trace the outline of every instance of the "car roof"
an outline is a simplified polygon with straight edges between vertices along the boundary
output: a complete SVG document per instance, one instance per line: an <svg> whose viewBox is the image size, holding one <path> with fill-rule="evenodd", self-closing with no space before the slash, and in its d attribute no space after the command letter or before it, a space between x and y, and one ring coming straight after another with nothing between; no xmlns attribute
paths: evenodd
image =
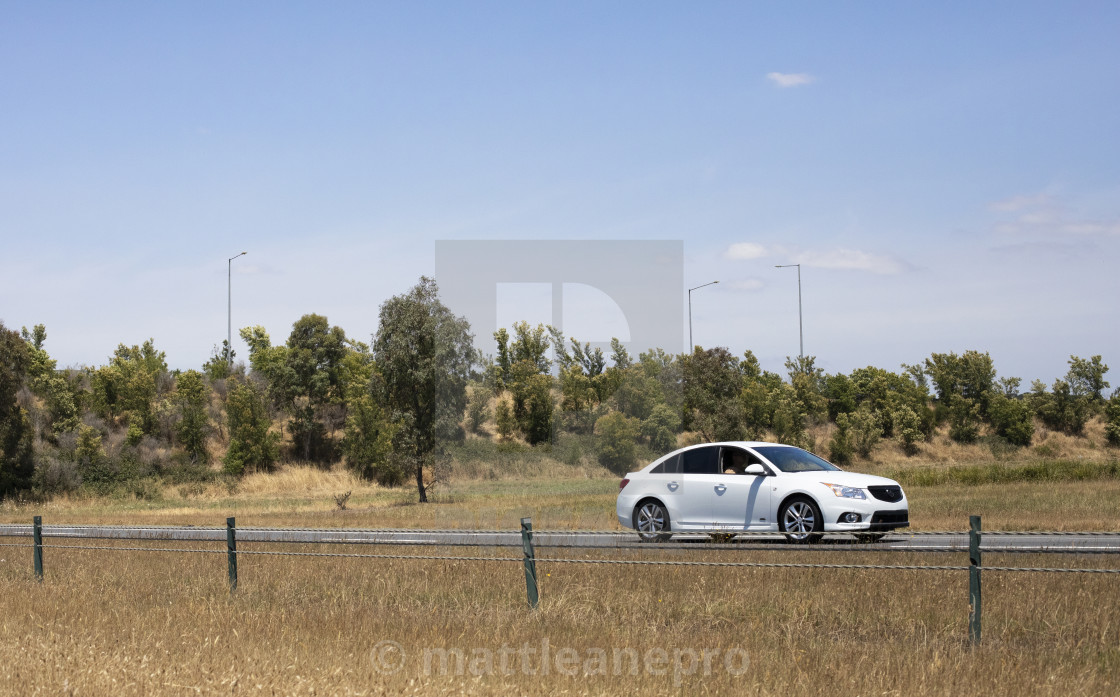
<svg viewBox="0 0 1120 697"><path fill-rule="evenodd" d="M696 444L679 448L670 452L676 452L706 446L724 446L755 447L767 446L768 447L783 447L796 448L797 446L786 444L758 441L716 441Z"/></svg>

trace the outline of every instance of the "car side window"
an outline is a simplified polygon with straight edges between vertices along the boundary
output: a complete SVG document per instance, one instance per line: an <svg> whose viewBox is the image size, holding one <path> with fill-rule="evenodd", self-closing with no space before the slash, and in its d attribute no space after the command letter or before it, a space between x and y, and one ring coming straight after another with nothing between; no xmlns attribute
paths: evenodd
<svg viewBox="0 0 1120 697"><path fill-rule="evenodd" d="M679 474L681 470L680 471L681 454L675 454L660 463L649 472L652 474Z"/></svg>
<svg viewBox="0 0 1120 697"><path fill-rule="evenodd" d="M681 455L683 474L717 474L717 468L719 456L719 446L708 446L685 451Z"/></svg>
<svg viewBox="0 0 1120 697"><path fill-rule="evenodd" d="M754 454L740 448L730 447L725 446L721 448L720 461L720 471L726 474L744 474L746 467L752 464L762 464L760 459Z"/></svg>

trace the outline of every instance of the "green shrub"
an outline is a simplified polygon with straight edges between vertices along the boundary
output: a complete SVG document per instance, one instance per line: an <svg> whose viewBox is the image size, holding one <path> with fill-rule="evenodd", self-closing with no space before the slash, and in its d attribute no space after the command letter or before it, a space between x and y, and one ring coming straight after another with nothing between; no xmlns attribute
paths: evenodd
<svg viewBox="0 0 1120 697"><path fill-rule="evenodd" d="M1034 431L1033 417L1030 407L1022 400L1009 398L1000 394L992 396L989 406L989 417L992 427L996 434L1010 443L1017 446L1030 446Z"/></svg>
<svg viewBox="0 0 1120 697"><path fill-rule="evenodd" d="M850 415L849 420L853 447L860 457L868 458L882 436L882 429L879 418L865 404Z"/></svg>
<svg viewBox="0 0 1120 697"><path fill-rule="evenodd" d="M516 421L514 417L512 408L508 398L503 396L499 400L495 409L495 418L499 437L504 441L508 441L513 435L516 425Z"/></svg>
<svg viewBox="0 0 1120 697"><path fill-rule="evenodd" d="M677 411L664 404L657 404L652 410L648 418L641 423L641 432L653 450L660 453L668 452L674 449L676 445L676 434L681 428L681 418Z"/></svg>
<svg viewBox="0 0 1120 697"><path fill-rule="evenodd" d="M1106 420L1106 436L1109 444L1115 446L1120 446L1120 390L1117 390L1112 396L1106 406L1105 412Z"/></svg>
<svg viewBox="0 0 1120 697"><path fill-rule="evenodd" d="M838 465L845 466L850 464L854 450L851 437L850 418L849 413L839 413L836 418L836 425L829 443L829 460Z"/></svg>
<svg viewBox="0 0 1120 697"><path fill-rule="evenodd" d="M1083 395L1074 394L1069 383L1059 379L1054 382L1050 393L1046 392L1044 384L1039 381L1034 381L1032 393L1029 397L1031 405L1041 421L1049 428L1072 435L1081 435L1091 413L1089 398Z"/></svg>
<svg viewBox="0 0 1120 697"><path fill-rule="evenodd" d="M952 393L949 399L949 419L950 425L949 436L953 441L964 444L974 443L979 438L980 424L980 405L972 400Z"/></svg>
<svg viewBox="0 0 1120 697"><path fill-rule="evenodd" d="M472 433L481 433L483 424L491 418L489 404L492 394L490 390L480 384L475 384L471 389L467 405L467 426Z"/></svg>
<svg viewBox="0 0 1120 697"><path fill-rule="evenodd" d="M893 431L896 439L906 454L911 456L917 454L918 450L917 443L924 439L921 420L911 407L906 405L901 405L892 412Z"/></svg>
<svg viewBox="0 0 1120 697"><path fill-rule="evenodd" d="M616 474L624 474L635 464L637 456L637 441L640 431L640 421L617 412L612 412L598 419L595 426L595 447L597 456L601 464Z"/></svg>
<svg viewBox="0 0 1120 697"><path fill-rule="evenodd" d="M228 474L239 475L251 470L271 468L278 456L279 435L270 432L271 423L262 389L251 380L244 382L232 379L226 411L230 437L230 443L224 462L224 469Z"/></svg>

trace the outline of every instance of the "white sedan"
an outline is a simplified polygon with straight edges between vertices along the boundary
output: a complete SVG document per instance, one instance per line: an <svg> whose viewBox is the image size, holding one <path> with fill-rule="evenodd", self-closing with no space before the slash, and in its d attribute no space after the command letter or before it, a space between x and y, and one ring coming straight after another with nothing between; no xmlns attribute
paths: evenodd
<svg viewBox="0 0 1120 697"><path fill-rule="evenodd" d="M637 530L642 541L665 541L675 532L700 532L732 534L738 531L769 531L786 533L787 538L798 542L817 541L822 531L849 531L864 539L877 540L885 531L908 526L908 502L900 485L892 479L843 471L817 456L794 446L760 442L729 442L691 446L669 453L637 472L628 473L622 481L616 507L619 524Z"/></svg>

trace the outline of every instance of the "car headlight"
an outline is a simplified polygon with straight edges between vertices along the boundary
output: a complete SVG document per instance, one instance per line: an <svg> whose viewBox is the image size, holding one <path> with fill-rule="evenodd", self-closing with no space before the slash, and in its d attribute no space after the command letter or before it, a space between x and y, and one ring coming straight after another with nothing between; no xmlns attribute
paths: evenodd
<svg viewBox="0 0 1120 697"><path fill-rule="evenodd" d="M844 498L857 499L867 499L866 495L863 489L844 485L823 482L821 483L830 488L835 496Z"/></svg>

